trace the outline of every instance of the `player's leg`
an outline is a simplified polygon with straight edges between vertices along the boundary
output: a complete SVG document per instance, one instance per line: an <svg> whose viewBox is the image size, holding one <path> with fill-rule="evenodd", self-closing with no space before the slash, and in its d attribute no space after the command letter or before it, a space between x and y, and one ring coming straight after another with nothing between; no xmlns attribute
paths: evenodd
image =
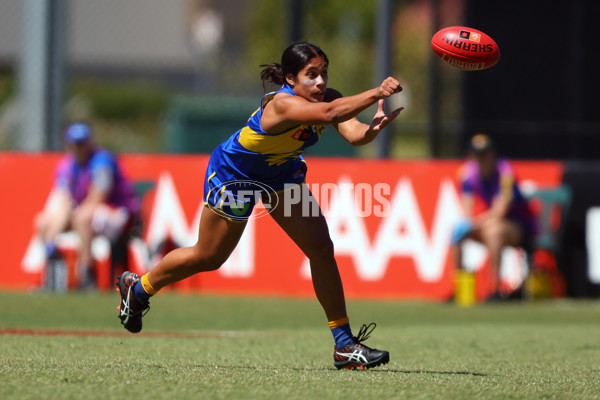
<svg viewBox="0 0 600 400"><path fill-rule="evenodd" d="M325 312L336 343L334 354L334 365L338 368L371 368L389 361L389 352L369 348L361 344L369 335L372 328L364 326L356 337L352 335L347 314L343 286L334 255L334 249L325 218L318 206L316 214L306 213L307 209L313 210L313 207L306 207L301 203L310 202L316 205L316 201L309 190L303 190L302 201L296 204L288 205L281 205L271 212L272 217L298 246L309 259L313 285L317 297Z"/></svg>
<svg viewBox="0 0 600 400"><path fill-rule="evenodd" d="M197 243L191 247L175 249L166 255L157 266L148 273L148 282L156 291L168 285L179 281L200 272L216 270L226 261L237 245L246 225L246 221L232 221L212 211L208 207L204 207L201 218Z"/></svg>
<svg viewBox="0 0 600 400"><path fill-rule="evenodd" d="M141 277L128 271L118 277L117 285L121 298L119 309L119 318L126 329L133 333L139 332L142 328L142 318L145 312L149 307L149 298L162 288L168 285L184 279L199 272L214 270L219 268L227 259L236 246L245 228L246 222L231 221L205 207L200 220L198 240L194 246L176 249L170 252L149 272Z"/></svg>
<svg viewBox="0 0 600 400"><path fill-rule="evenodd" d="M287 207L279 206L270 214L281 227L303 252L309 260L310 264L313 285L317 298L322 306L329 321L334 321L347 317L345 300L343 287L334 255L334 249L326 221L320 210L314 215L303 215L302 202Z"/></svg>

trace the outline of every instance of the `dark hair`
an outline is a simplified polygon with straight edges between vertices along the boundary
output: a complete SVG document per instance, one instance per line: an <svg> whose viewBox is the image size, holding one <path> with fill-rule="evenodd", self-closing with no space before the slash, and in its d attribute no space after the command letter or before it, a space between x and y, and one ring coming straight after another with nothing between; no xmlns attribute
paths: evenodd
<svg viewBox="0 0 600 400"><path fill-rule="evenodd" d="M259 65L264 68L261 72L261 77L264 86L264 82L271 82L278 85L284 85L287 74L297 75L302 68L307 65L310 60L315 57L321 57L328 65L329 61L325 53L316 45L306 42L298 42L287 47L284 51L281 58L281 63L274 63Z"/></svg>

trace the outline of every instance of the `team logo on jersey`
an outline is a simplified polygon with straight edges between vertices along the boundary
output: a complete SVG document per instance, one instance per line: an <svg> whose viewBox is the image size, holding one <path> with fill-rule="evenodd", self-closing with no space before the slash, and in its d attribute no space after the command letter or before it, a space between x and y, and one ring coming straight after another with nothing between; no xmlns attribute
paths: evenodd
<svg viewBox="0 0 600 400"><path fill-rule="evenodd" d="M309 136L310 133L308 129L304 128L299 128L291 135L292 139L300 141L304 141L308 140Z"/></svg>

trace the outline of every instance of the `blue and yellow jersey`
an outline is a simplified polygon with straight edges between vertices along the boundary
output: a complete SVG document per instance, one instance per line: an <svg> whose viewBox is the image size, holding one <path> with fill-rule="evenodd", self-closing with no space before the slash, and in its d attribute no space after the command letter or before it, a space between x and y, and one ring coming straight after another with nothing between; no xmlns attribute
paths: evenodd
<svg viewBox="0 0 600 400"><path fill-rule="evenodd" d="M295 94L289 86L286 85L279 90L269 93L262 98L261 106L250 118L247 123L238 133L237 142L245 149L265 156L265 161L268 167L280 165L291 159L297 159L304 150L318 141L324 129L324 126L318 126L300 125L289 129L279 133L273 134L268 133L263 130L260 123L264 107L279 93Z"/></svg>
<svg viewBox="0 0 600 400"><path fill-rule="evenodd" d="M287 184L302 184L305 180L307 168L304 160L301 155L306 148L315 144L320 138L324 130L324 126L306 125L302 124L278 133L266 133L261 126L261 119L264 108L278 93L285 93L296 96L295 92L286 84L281 89L267 94L262 98L260 106L250 117L244 127L232 135L228 140L221 144L212 152L206 172L204 192L205 203L215 210L220 211L225 215L232 215L222 205L216 193L230 193L232 198L237 199L237 191L240 181L252 181L264 184L272 191L279 191L284 189ZM250 214L254 205L253 200L251 205L242 207L244 211L242 218L247 218ZM236 216L241 216L235 211Z"/></svg>
<svg viewBox="0 0 600 400"><path fill-rule="evenodd" d="M319 140L324 130L324 126L300 125L278 133L266 133L261 126L261 119L264 108L278 93L286 93L292 95L296 95L289 85L285 85L280 89L263 96L260 107L251 116L244 127L233 134L230 138L215 149L211 156L212 171L208 171L210 176L214 171L224 179L251 179L271 185L277 190L291 178L293 182L297 182L294 176L305 162L301 155L305 149L314 144Z"/></svg>

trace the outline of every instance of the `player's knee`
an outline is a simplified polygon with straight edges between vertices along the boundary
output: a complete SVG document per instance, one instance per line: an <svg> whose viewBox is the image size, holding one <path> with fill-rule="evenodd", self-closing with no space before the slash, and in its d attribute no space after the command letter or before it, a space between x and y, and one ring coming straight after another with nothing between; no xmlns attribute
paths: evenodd
<svg viewBox="0 0 600 400"><path fill-rule="evenodd" d="M490 219L484 223L481 227L481 234L486 237L489 236L497 235L499 232L500 224L500 220L496 219Z"/></svg>
<svg viewBox="0 0 600 400"><path fill-rule="evenodd" d="M33 223L35 231L42 236L44 235L48 228L48 220L45 214L41 213L40 213L35 216Z"/></svg>
<svg viewBox="0 0 600 400"><path fill-rule="evenodd" d="M77 231L89 229L92 229L92 214L85 212L79 212L73 214L71 218L71 223L74 229Z"/></svg>
<svg viewBox="0 0 600 400"><path fill-rule="evenodd" d="M500 246L504 246L507 242L507 234L506 230L502 224L498 223L499 224L491 224L484 229L482 233L482 238L485 243L495 243Z"/></svg>

